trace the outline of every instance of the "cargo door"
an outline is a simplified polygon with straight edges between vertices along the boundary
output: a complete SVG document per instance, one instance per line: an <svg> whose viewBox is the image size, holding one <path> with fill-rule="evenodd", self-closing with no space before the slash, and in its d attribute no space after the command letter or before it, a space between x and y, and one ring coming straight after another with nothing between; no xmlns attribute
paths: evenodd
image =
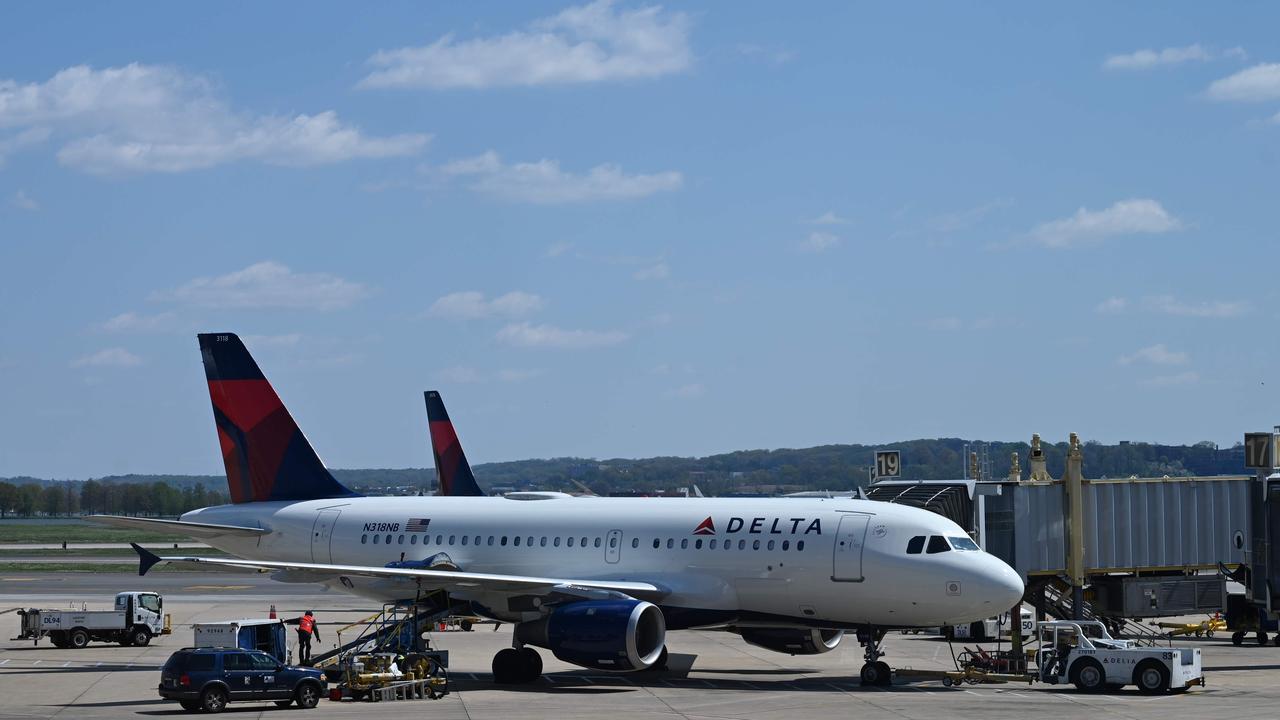
<svg viewBox="0 0 1280 720"><path fill-rule="evenodd" d="M622 542L622 530L611 530L607 536L605 557L607 563L615 564L619 562Z"/></svg>
<svg viewBox="0 0 1280 720"><path fill-rule="evenodd" d="M859 582L863 580L862 564L864 545L870 516L862 514L845 514L841 516L835 540L832 581L841 582Z"/></svg>
<svg viewBox="0 0 1280 720"><path fill-rule="evenodd" d="M340 510L322 510L318 514L313 526L312 546L312 563L332 563L331 544L331 539L336 522L340 514Z"/></svg>

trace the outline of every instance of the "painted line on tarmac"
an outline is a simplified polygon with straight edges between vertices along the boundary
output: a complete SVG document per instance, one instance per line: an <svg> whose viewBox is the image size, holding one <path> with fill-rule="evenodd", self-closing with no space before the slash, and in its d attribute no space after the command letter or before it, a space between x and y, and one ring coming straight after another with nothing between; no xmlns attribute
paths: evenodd
<svg viewBox="0 0 1280 720"><path fill-rule="evenodd" d="M250 585L195 585L185 587L184 590L241 590L254 588L256 586Z"/></svg>

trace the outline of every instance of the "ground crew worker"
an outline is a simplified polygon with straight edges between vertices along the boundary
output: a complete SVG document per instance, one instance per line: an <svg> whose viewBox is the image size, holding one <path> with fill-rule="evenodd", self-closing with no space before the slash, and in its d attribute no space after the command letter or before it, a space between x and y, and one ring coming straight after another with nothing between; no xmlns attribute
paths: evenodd
<svg viewBox="0 0 1280 720"><path fill-rule="evenodd" d="M318 632L318 625L311 610L307 610L304 615L294 620L286 621L290 624L298 624L298 632L299 664L308 665L310 661L310 648L313 634L316 640L320 640Z"/></svg>

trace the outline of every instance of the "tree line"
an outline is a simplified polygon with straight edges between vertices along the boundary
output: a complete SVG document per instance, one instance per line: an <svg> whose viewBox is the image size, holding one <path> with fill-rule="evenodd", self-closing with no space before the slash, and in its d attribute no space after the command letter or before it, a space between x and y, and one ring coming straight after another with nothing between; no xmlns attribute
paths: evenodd
<svg viewBox="0 0 1280 720"><path fill-rule="evenodd" d="M227 493L209 489L199 482L180 488L161 480L137 482L104 482L92 479L84 481L40 481L32 478L22 482L0 481L0 518L12 516L33 517L68 517L85 514L105 514L159 516L176 516L193 509L227 503Z"/></svg>
<svg viewBox="0 0 1280 720"><path fill-rule="evenodd" d="M982 450L989 478L1007 478L1013 453L1017 453L1024 479L1029 471L1029 443L979 442L953 438L915 440L881 445L831 445L801 449L747 450L698 458L676 457L621 459L551 458L475 465L476 478L486 490L556 490L580 493L584 488L601 495L620 492L653 492L697 485L705 495L776 493L804 490L846 490L867 485L876 449L900 450L903 479L941 480L965 477L968 464L966 450ZM27 478L0 478L0 515L53 516L97 513L174 516L191 509L228 502L225 478L218 476L128 475L81 481L56 481ZM1087 478L1231 475L1245 473L1242 445L1220 448L1212 442L1175 446L1136 442L1110 445L1086 441L1084 448L1084 471ZM388 495L433 493L436 481L434 469L334 469L331 473L347 487L370 494ZM1043 442L1042 447L1051 476L1061 477L1069 444Z"/></svg>

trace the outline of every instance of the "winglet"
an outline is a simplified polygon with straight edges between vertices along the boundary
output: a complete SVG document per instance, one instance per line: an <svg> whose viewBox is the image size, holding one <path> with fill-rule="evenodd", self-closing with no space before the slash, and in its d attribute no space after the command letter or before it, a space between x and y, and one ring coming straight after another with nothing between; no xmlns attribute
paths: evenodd
<svg viewBox="0 0 1280 720"><path fill-rule="evenodd" d="M136 543L130 543L131 547L139 554L139 576L143 576L153 567L163 559L142 547Z"/></svg>
<svg viewBox="0 0 1280 720"><path fill-rule="evenodd" d="M484 496L485 494L478 485L455 432L439 393L435 391L424 392L429 423L430 435L441 495L454 496Z"/></svg>

